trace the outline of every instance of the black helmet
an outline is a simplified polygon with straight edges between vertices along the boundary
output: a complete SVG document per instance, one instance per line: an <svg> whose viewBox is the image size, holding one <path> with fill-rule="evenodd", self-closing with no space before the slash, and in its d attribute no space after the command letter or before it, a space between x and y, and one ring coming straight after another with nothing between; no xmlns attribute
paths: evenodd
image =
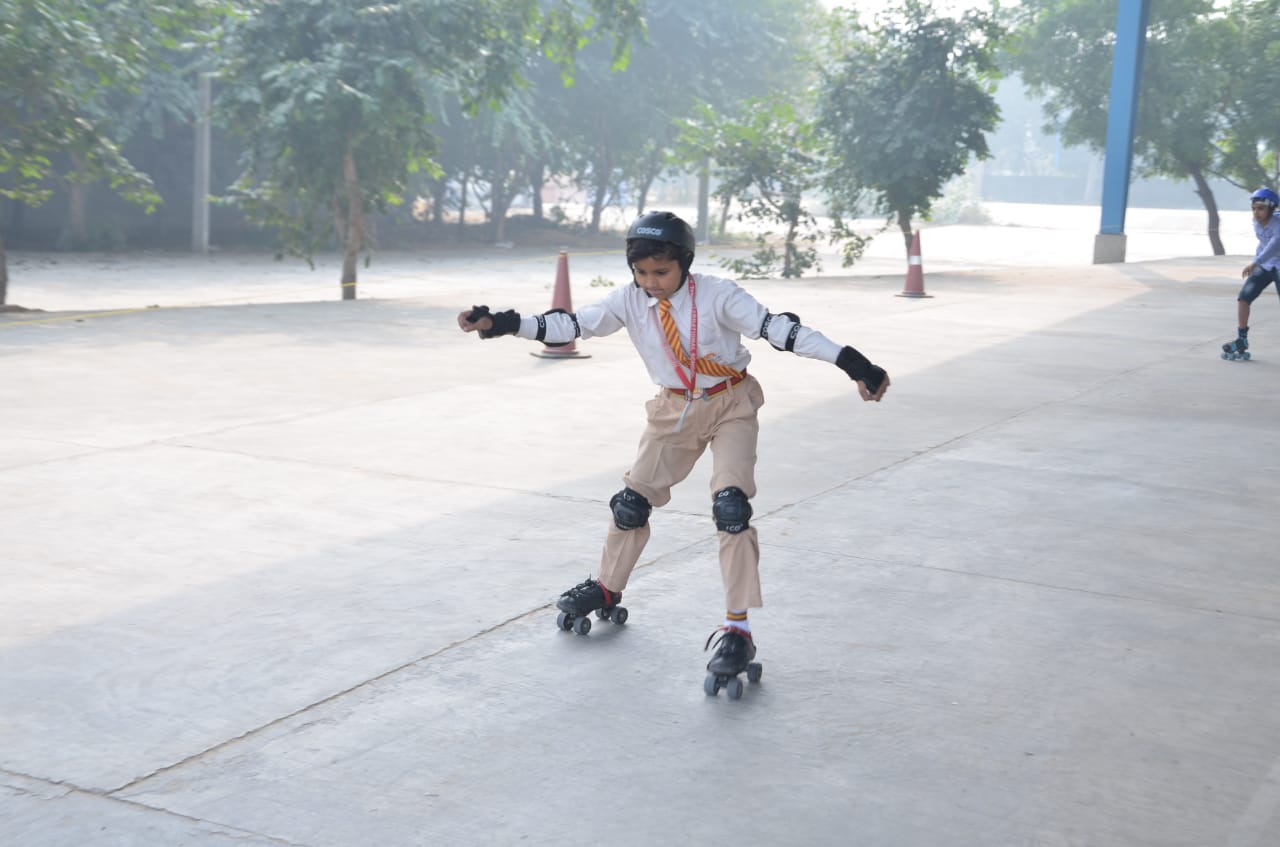
<svg viewBox="0 0 1280 847"><path fill-rule="evenodd" d="M634 273L633 256L635 252L632 242L641 239L674 245L678 253L677 258L682 270L682 276L687 276L694 260L696 243L695 235L689 224L670 211L654 211L641 214L630 226L626 234L628 262ZM643 251L640 256L653 254Z"/></svg>
<svg viewBox="0 0 1280 847"><path fill-rule="evenodd" d="M685 221L670 211L654 211L641 214L629 227L626 237L628 241L637 238L643 238L675 244L692 255L695 251L696 243L693 230Z"/></svg>

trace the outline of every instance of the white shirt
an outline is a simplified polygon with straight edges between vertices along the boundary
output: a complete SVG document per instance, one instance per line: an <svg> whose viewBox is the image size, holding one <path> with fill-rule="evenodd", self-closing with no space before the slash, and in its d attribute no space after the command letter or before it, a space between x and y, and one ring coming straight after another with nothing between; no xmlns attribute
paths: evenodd
<svg viewBox="0 0 1280 847"><path fill-rule="evenodd" d="M690 352L690 326L695 299L698 316L698 358L711 358L742 372L751 360L751 353L741 344L741 338L758 339L768 310L733 280L694 272L693 297L687 282L671 297L672 311L686 354ZM583 339L611 334L625 327L654 384L674 388L683 387L658 317L657 302L635 284L626 284L597 303L580 308L572 315L559 313L542 316L546 326L544 342L565 344L575 339L574 317ZM793 349L796 354L834 364L842 347L815 330L800 326ZM775 315L769 324L767 341L782 350L794 322L784 315ZM523 317L517 336L536 340L540 317ZM697 373L697 387L706 388L723 381L724 377Z"/></svg>

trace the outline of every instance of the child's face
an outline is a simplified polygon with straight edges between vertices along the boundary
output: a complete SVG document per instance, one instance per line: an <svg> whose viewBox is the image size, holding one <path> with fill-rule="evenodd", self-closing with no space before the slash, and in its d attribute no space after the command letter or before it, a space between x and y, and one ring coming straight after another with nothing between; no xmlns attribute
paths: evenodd
<svg viewBox="0 0 1280 847"><path fill-rule="evenodd" d="M650 257L634 262L634 277L639 286L652 297L661 300L669 299L680 287L683 281L678 260L656 257Z"/></svg>
<svg viewBox="0 0 1280 847"><path fill-rule="evenodd" d="M1272 207L1268 203L1261 201L1253 201L1252 206L1253 218L1261 224L1265 225L1272 215L1273 211Z"/></svg>

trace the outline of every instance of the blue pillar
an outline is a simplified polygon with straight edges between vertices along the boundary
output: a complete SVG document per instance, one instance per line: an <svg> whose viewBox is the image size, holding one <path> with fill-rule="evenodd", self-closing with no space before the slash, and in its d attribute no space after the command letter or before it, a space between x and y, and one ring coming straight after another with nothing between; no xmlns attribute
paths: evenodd
<svg viewBox="0 0 1280 847"><path fill-rule="evenodd" d="M1103 179L1101 227L1095 240L1094 263L1123 262L1125 258L1125 239L1124 228L1143 55L1150 0L1117 0L1116 46L1114 52Z"/></svg>

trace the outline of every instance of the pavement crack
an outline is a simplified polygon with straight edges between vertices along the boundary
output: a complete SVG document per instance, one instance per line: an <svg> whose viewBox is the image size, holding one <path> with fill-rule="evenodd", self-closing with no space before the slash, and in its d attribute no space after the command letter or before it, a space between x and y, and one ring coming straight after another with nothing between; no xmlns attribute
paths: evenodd
<svg viewBox="0 0 1280 847"><path fill-rule="evenodd" d="M0 769L0 776L5 776L33 783L46 789L43 793L33 788L10 784L2 786L20 796L34 798L46 802L58 801L70 796L81 796L100 800L134 809L157 813L173 819L195 824L236 840L252 839L257 843L264 841L286 847L308 847L302 843L246 829L206 818L192 816L166 808L149 804L130 798L114 796L108 791L87 788L64 781L37 776L7 769Z"/></svg>
<svg viewBox="0 0 1280 847"><path fill-rule="evenodd" d="M207 748L133 779L114 788L108 789L103 794L112 796L135 789L153 778L168 773L223 750L242 741L252 738L268 730L282 725L320 707L330 704L415 666L436 658L549 608L548 603L515 615L443 646L424 655L408 660L324 697L222 741Z"/></svg>

